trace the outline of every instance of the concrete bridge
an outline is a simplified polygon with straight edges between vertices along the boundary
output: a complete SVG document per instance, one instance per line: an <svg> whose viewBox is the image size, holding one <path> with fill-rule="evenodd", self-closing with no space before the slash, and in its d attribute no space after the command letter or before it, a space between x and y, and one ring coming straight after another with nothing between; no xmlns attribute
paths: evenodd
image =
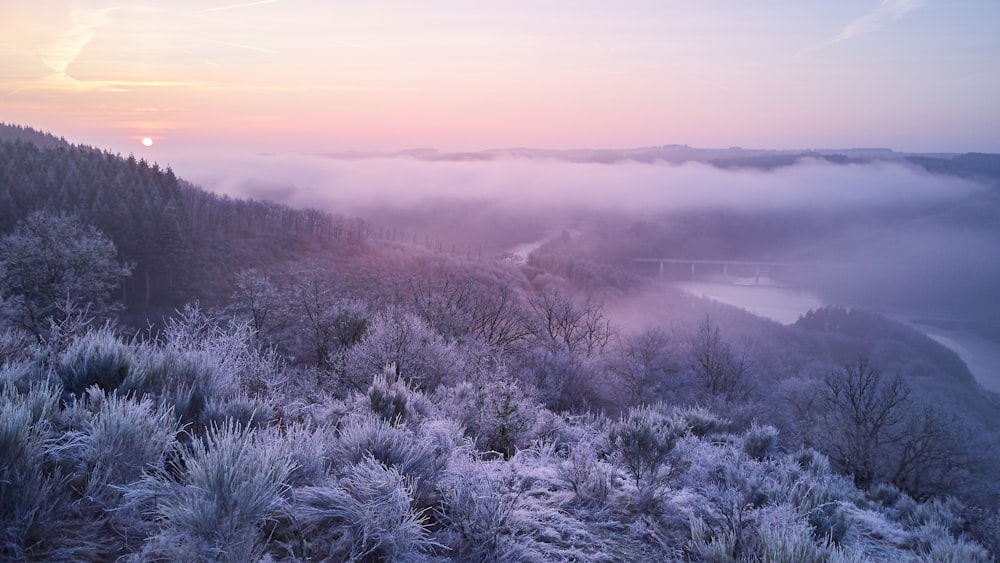
<svg viewBox="0 0 1000 563"><path fill-rule="evenodd" d="M774 268L806 266L805 262L752 261L738 260L717 260L674 258L637 258L632 261L639 263L654 263L659 265L659 274L661 281L664 277L665 265L676 264L690 266L691 279L695 278L700 265L703 269L713 269L717 271L720 266L724 281L730 278L730 269L741 272L752 272L755 285L760 285L761 274L768 274Z"/></svg>

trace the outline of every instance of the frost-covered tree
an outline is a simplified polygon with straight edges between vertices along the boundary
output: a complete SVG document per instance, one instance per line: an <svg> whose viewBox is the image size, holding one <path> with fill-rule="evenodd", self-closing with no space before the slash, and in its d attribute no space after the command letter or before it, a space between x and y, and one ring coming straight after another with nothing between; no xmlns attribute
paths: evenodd
<svg viewBox="0 0 1000 563"><path fill-rule="evenodd" d="M51 322L60 323L67 312L81 307L97 317L109 315L118 307L115 297L121 283L131 272L131 266L118 260L116 247L110 239L94 227L85 225L71 217L37 212L19 223L13 232L0 238L0 296L3 316L11 323L30 332L40 339L44 337Z"/></svg>

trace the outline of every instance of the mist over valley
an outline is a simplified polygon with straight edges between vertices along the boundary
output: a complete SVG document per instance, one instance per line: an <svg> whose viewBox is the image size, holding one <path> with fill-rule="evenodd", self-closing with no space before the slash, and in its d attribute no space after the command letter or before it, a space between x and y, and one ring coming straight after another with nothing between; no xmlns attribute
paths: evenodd
<svg viewBox="0 0 1000 563"><path fill-rule="evenodd" d="M517 562L988 563L1000 559L1000 77L1000 3L968 0L634 2L418 2L44 0L0 3L0 453L0 561L479 563Z"/></svg>

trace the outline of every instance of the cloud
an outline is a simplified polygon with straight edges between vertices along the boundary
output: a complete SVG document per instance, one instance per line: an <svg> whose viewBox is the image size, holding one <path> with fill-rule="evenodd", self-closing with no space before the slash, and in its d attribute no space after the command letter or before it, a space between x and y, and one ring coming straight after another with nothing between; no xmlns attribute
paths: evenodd
<svg viewBox="0 0 1000 563"><path fill-rule="evenodd" d="M186 13L185 15L196 15L215 12L246 8L262 5L270 4L278 2L278 0L259 0L259 1L237 4L205 9Z"/></svg>
<svg viewBox="0 0 1000 563"><path fill-rule="evenodd" d="M67 69L79 56L82 51L92 40L99 28L107 24L109 20L108 14L116 8L108 8L99 11L83 13L79 12L75 13L73 24L70 28L63 32L55 42L51 44L46 52L40 56L41 61L57 76L67 76Z"/></svg>
<svg viewBox="0 0 1000 563"><path fill-rule="evenodd" d="M237 43L205 39L206 42L212 43L232 48L239 49L248 50L272 55L277 54L274 50L264 48L255 46Z"/></svg>
<svg viewBox="0 0 1000 563"><path fill-rule="evenodd" d="M872 10L845 25L838 35L822 43L802 50L799 55L878 31L890 23L900 19L925 4L927 0L881 0L880 4Z"/></svg>

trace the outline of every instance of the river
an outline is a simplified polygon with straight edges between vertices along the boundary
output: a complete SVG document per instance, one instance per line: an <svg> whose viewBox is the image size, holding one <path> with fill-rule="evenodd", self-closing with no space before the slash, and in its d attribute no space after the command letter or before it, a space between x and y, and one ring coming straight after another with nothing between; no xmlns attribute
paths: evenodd
<svg viewBox="0 0 1000 563"><path fill-rule="evenodd" d="M784 324L793 324L804 312L823 306L821 300L808 292L768 285L739 285L728 283L716 283L700 281L677 282L676 286L692 294L742 308L759 316L771 319ZM1000 343L988 339L971 330L959 328L943 328L909 320L913 315L895 314L890 317L922 332L932 339L957 353L983 387L995 392L1000 392Z"/></svg>

